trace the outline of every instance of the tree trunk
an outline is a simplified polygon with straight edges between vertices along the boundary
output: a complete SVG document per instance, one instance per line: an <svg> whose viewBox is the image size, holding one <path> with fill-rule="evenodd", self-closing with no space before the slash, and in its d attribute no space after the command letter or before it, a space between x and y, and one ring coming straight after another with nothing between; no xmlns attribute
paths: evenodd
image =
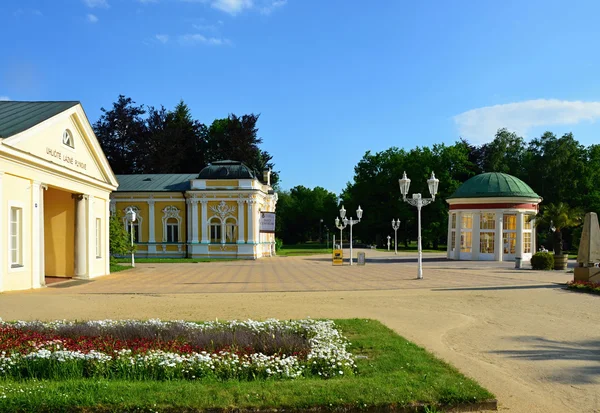
<svg viewBox="0 0 600 413"><path fill-rule="evenodd" d="M557 229L553 234L553 246L554 254L557 255L562 255L562 235L561 231Z"/></svg>

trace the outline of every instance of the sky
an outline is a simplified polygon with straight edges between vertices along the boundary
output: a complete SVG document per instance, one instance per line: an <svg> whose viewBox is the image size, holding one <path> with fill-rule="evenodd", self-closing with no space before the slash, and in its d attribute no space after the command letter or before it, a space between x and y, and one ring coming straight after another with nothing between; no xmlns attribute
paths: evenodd
<svg viewBox="0 0 600 413"><path fill-rule="evenodd" d="M394 146L408 149L440 143L452 144L462 137L475 144L490 142L498 128L505 127L530 140L549 130L558 135L571 131L584 146L600 142L600 33L598 1L512 0L401 1L397 0L6 0L0 1L0 100L79 100L92 124L98 120L102 107L109 109L121 93L144 105L172 108L183 98L195 118L206 124L230 114L260 113L258 125L263 148L272 154L284 190L301 184L307 187L321 186L338 194L354 177L354 168L367 151L378 152Z"/></svg>

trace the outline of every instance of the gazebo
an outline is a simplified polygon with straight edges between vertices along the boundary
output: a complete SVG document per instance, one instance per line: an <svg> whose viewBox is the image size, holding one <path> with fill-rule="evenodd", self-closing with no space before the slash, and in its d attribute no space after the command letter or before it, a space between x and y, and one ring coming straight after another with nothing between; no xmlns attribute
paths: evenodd
<svg viewBox="0 0 600 413"><path fill-rule="evenodd" d="M449 205L447 258L457 260L487 260L500 261L518 258L528 262L536 249L534 217L538 210L538 206L542 199L525 182L508 174L493 172L474 176L462 184L446 201Z"/></svg>

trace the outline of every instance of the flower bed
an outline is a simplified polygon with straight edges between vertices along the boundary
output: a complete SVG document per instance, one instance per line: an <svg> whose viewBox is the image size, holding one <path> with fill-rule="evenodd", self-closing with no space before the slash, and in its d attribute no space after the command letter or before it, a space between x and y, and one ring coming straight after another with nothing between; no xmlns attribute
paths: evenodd
<svg viewBox="0 0 600 413"><path fill-rule="evenodd" d="M249 320L243 321L195 323L180 321L161 321L111 320L80 322L57 321L49 323L20 321L13 323L0 322L0 377L68 379L87 377L132 379L136 380L159 379L178 379L249 380L273 378L286 379L308 376L328 378L355 373L356 366L351 354L346 350L347 342L335 327L333 321L318 321L309 319L292 321L280 321L271 319L263 322Z"/></svg>
<svg viewBox="0 0 600 413"><path fill-rule="evenodd" d="M567 284L567 288L573 290L589 292L595 294L600 294L600 283L591 282L587 281L572 281Z"/></svg>

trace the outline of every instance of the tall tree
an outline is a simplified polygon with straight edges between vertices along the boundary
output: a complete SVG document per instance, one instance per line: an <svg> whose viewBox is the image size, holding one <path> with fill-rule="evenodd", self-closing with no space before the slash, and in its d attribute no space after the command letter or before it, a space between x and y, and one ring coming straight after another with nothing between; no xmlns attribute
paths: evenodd
<svg viewBox="0 0 600 413"><path fill-rule="evenodd" d="M93 126L94 131L107 158L113 171L117 174L138 173L144 173L148 153L145 149L147 133L146 125L142 116L146 113L142 106L136 106L135 102L130 98L120 95L117 101L113 103L112 109L108 110L101 108L102 114L100 118Z"/></svg>

